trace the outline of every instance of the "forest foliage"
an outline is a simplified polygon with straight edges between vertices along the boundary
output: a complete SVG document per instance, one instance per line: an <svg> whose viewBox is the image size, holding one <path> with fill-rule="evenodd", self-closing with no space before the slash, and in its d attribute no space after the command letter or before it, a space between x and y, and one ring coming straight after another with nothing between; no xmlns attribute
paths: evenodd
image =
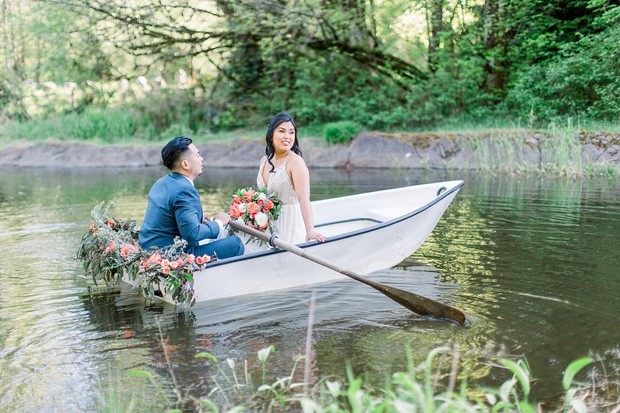
<svg viewBox="0 0 620 413"><path fill-rule="evenodd" d="M264 128L269 117L280 110L291 111L304 126L347 121L365 128L385 130L422 128L455 120L481 121L500 118L527 127L568 119L614 121L620 112L620 4L610 0L254 0L0 0L1 15L0 121L86 115L94 110L121 108L121 112L134 114L133 127L148 124L147 132L157 134L173 128L216 131L244 127Z"/></svg>

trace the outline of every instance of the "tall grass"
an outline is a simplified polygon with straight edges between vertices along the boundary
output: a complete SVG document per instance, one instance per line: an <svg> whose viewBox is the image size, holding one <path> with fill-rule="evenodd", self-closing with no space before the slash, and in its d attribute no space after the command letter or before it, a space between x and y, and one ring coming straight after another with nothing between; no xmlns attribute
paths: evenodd
<svg viewBox="0 0 620 413"><path fill-rule="evenodd" d="M594 357L583 357L569 364L562 379L565 394L552 404L541 404L531 399L532 373L525 359L488 361L494 370L493 374L507 376L502 385L481 387L469 384L467 370L461 366L459 352L447 347L435 348L421 363L416 364L409 353L407 369L390 375L383 388L374 387L349 370L346 378L319 378L316 383L303 383L295 380L302 356L296 359L289 374L272 382L266 381L268 369L267 360L275 348L271 346L258 351L258 367L228 359L223 363L210 353L200 353L195 356L216 367L216 373L209 376L211 386L207 394L193 395L180 389L173 379L170 384L162 384L147 370L133 370L128 373L134 378L142 378L152 395L150 402L148 397L133 397L123 393L122 389L106 390L107 397L99 397L98 412L125 411L146 411L152 408L152 402L157 400L163 411L174 412L185 411L208 412L274 412L297 411L306 413L343 412L401 412L448 413L479 412L483 413L502 412L566 412L584 413L593 411L615 413L620 411L620 384L617 378L617 365L613 371L600 365L585 374L584 369L596 362Z"/></svg>
<svg viewBox="0 0 620 413"><path fill-rule="evenodd" d="M149 141L151 127L148 122L131 111L131 110L116 108L103 110L90 109L80 114L72 113L51 118L25 121L24 122L10 121L5 122L0 128L0 141L6 143L18 140L31 142L46 141L74 141L104 143L125 143L133 141L137 136L139 140Z"/></svg>

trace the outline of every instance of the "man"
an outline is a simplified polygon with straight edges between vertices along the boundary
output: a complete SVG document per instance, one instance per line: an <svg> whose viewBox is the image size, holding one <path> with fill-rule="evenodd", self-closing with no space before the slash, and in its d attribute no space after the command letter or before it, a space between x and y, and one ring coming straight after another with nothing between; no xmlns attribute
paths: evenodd
<svg viewBox="0 0 620 413"><path fill-rule="evenodd" d="M157 180L149 191L147 208L139 236L139 243L144 249L168 247L173 244L174 237L179 236L187 242L186 252L199 256L204 254L215 255L221 259L243 254L245 246L239 237L231 236L215 240L229 221L229 215L220 211L213 220L203 218L203 212L199 194L192 181L202 173L203 158L189 137L176 137L163 147L161 153L163 164L171 173Z"/></svg>

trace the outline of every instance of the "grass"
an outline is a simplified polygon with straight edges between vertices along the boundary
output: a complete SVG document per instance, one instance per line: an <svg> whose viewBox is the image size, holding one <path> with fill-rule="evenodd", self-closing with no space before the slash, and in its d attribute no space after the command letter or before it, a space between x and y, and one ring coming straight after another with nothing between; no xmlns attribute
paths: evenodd
<svg viewBox="0 0 620 413"><path fill-rule="evenodd" d="M276 350L272 346L257 351L257 367L227 359L224 364L210 353L198 353L195 358L215 367L216 372L209 375L210 390L204 395L191 394L178 387L172 361L166 353L165 358L170 379L163 385L147 370L130 370L127 374L135 380L141 378L149 388L139 398L128 394L119 388L114 391L114 384L105 390L106 397L99 397L98 412L123 411L148 411L152 408L145 394L151 392L151 403L156 400L163 411L172 412L188 411L205 412L278 412L297 411L305 413L348 412L422 412L426 413L453 412L525 412L620 412L620 383L618 379L620 350L611 351L612 361L603 366L603 358L587 356L577 359L568 365L562 378L562 385L565 392L552 406L539 403L531 399L532 374L526 360L504 358L486 361L493 370L490 374L507 377L498 387L469 385L468 369L462 366L460 352L444 346L433 350L417 365L409 352L407 368L386 378L385 387L379 388L369 384L349 370L346 378L326 377L317 379L315 383L306 383L296 380L298 368L310 368L302 362L306 357L299 356L294 362L289 374L274 381L267 381L269 356ZM166 340L161 338L164 350Z"/></svg>

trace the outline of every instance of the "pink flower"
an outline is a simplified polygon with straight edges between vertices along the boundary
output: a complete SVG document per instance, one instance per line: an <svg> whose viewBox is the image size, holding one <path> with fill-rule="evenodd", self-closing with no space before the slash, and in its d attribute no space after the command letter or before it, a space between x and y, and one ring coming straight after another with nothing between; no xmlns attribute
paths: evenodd
<svg viewBox="0 0 620 413"><path fill-rule="evenodd" d="M248 203L252 201L255 193L255 191L250 189L243 194L243 200Z"/></svg>
<svg viewBox="0 0 620 413"><path fill-rule="evenodd" d="M241 214L238 204L232 204L229 209L229 215L234 219L238 218Z"/></svg>
<svg viewBox="0 0 620 413"><path fill-rule="evenodd" d="M154 263L156 264L161 262L161 258L160 254L156 253L153 253L147 260L146 262L149 264Z"/></svg>
<svg viewBox="0 0 620 413"><path fill-rule="evenodd" d="M261 211L261 206L254 202L252 202L248 204L248 213L253 217L258 213Z"/></svg>
<svg viewBox="0 0 620 413"><path fill-rule="evenodd" d="M209 262L211 258L209 255L205 254L205 255L197 257L196 258L196 264L200 265L205 264Z"/></svg>

